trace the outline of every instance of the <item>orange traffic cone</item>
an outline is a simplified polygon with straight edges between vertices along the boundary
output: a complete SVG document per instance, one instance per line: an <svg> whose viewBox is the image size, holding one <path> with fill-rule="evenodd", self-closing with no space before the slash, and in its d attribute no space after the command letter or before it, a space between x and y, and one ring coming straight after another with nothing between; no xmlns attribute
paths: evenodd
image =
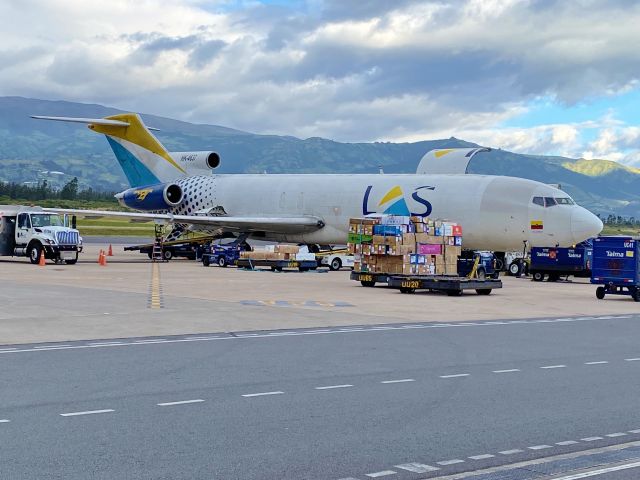
<svg viewBox="0 0 640 480"><path fill-rule="evenodd" d="M101 266L105 266L107 265L106 252L103 251L102 255L102 259Z"/></svg>
<svg viewBox="0 0 640 480"><path fill-rule="evenodd" d="M40 257L38 263L38 265L42 267L45 266L45 252L43 248L40 253Z"/></svg>
<svg viewBox="0 0 640 480"><path fill-rule="evenodd" d="M110 243L108 251L107 256L113 256L112 246Z"/></svg>

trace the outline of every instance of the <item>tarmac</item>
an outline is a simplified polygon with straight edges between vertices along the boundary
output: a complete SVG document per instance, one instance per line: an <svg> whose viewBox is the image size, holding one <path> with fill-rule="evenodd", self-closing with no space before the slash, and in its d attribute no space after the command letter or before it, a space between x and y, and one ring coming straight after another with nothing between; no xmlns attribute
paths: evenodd
<svg viewBox="0 0 640 480"><path fill-rule="evenodd" d="M408 295L386 287L366 288L349 279L349 271L330 272L325 270L312 272L256 270L250 271L235 268L205 267L199 262L180 259L154 265L146 256L136 252L124 252L122 245L113 245L114 256L108 257L106 267L97 264L98 250L109 246L87 243L77 265L56 265L49 261L45 267L31 265L26 258L0 259L1 300L3 307L0 311L0 344L151 336L355 325L393 324L407 322L456 322L461 321L630 314L638 312L638 306L629 296L608 296L603 300L596 299L594 286L585 279L574 279L568 282L538 283L526 278L501 277L504 287L485 297L472 291L460 297L424 292Z"/></svg>

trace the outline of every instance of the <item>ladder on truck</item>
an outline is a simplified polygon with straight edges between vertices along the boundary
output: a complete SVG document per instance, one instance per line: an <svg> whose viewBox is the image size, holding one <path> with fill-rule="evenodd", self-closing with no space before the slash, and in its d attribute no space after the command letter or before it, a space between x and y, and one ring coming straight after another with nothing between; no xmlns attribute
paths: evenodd
<svg viewBox="0 0 640 480"><path fill-rule="evenodd" d="M163 236L164 230L162 225L156 224L155 227L155 235L154 242L152 250L152 257L151 255L152 262L157 262L164 261L163 248Z"/></svg>

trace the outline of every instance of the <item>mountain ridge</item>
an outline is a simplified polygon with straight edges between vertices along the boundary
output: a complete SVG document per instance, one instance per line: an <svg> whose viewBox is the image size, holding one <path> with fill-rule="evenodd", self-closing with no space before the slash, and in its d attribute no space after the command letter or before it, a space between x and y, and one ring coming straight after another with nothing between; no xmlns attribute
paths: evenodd
<svg viewBox="0 0 640 480"><path fill-rule="evenodd" d="M155 115L140 114L147 125L160 129L155 135L171 151L215 150L222 156L222 163L217 172L225 173L377 173L381 167L385 173L413 173L424 153L435 148L475 147L479 145L455 137L406 143L380 142L343 143L319 137L303 139L291 136L263 135L217 125L195 124ZM50 182L63 182L77 176L81 186L106 191L117 191L127 188L126 180L103 136L87 132L81 125L33 120L30 115L101 117L124 112L117 109L96 104L33 99L21 97L0 97L0 181L35 182L46 178ZM476 154L469 166L469 173L518 176L548 183L559 183L577 202L602 215L640 216L640 171L606 160L590 160L551 156L526 155L494 148L491 152ZM56 178L45 172L57 171L65 173Z"/></svg>

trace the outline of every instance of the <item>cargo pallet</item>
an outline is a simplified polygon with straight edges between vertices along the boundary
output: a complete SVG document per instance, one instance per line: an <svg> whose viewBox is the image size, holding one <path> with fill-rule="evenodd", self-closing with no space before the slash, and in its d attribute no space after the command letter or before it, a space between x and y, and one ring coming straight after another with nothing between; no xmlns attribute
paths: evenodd
<svg viewBox="0 0 640 480"><path fill-rule="evenodd" d="M351 280L360 281L363 286L368 287L373 287L377 283L385 283L390 287L399 289L401 293L415 293L416 290L425 290L446 292L448 296L458 296L462 294L463 290L474 289L480 295L489 295L493 289L503 288L501 280L493 279L485 279L483 280L457 276L435 275L420 276L408 275L393 275L380 273L358 272L351 272Z"/></svg>
<svg viewBox="0 0 640 480"><path fill-rule="evenodd" d="M491 279L479 279L455 276L441 276L437 275L419 276L394 276L389 277L388 284L390 287L399 289L401 293L411 294L416 292L416 290L425 290L445 292L448 296L461 296L464 290L474 289L478 295L489 295L493 289L503 288L501 280Z"/></svg>
<svg viewBox="0 0 640 480"><path fill-rule="evenodd" d="M277 260L261 259L239 258L236 262L236 266L240 268L253 269L256 267L270 267L272 271L281 271L284 269L297 269L300 271L306 271L314 269L317 269L317 261L313 260Z"/></svg>
<svg viewBox="0 0 640 480"><path fill-rule="evenodd" d="M387 284L390 276L389 274L378 273L364 272L360 272L352 271L350 277L351 280L359 281L364 287L374 287L376 283L383 283Z"/></svg>

